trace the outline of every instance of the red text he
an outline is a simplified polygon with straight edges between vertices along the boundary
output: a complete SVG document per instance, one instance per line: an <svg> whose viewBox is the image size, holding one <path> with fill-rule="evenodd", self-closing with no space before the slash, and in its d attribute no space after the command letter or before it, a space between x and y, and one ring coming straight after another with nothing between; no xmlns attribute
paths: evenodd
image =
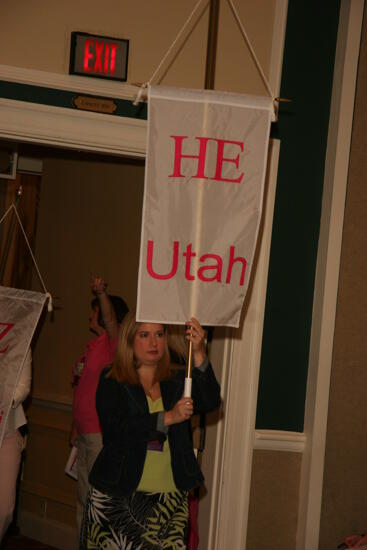
<svg viewBox="0 0 367 550"><path fill-rule="evenodd" d="M194 139L199 141L199 148L198 155L183 154L183 142L189 136L179 136L171 135L170 137L174 140L175 144L174 155L174 163L173 172L167 177L174 178L181 178L188 177L182 173L181 162L184 158L197 160L197 170L195 175L191 176L194 179L204 179L222 182L241 183L244 173L240 173L237 178L227 178L222 176L223 167L224 163L232 163L238 171L239 163L239 153L233 158L224 156L225 145L237 146L242 154L244 150L244 143L240 141L235 141L222 139L203 137L195 137ZM208 144L210 142L215 142L217 147L216 155L215 172L212 178L205 174L206 159Z"/></svg>

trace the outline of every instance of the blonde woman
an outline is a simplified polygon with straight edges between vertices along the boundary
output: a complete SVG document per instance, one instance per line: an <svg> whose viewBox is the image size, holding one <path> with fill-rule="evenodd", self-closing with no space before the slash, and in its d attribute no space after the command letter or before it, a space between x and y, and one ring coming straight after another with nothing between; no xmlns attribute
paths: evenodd
<svg viewBox="0 0 367 550"><path fill-rule="evenodd" d="M96 403L103 434L103 448L94 465L89 479L91 484L84 516L79 548L114 548L136 550L165 548L180 549L186 548L188 512L188 491L197 487L203 482L203 476L194 454L192 446L190 419L193 414L210 411L220 406L220 388L206 354L205 347L205 332L197 320L193 318L187 322L186 338L192 342L194 367L193 372L192 399L183 397L184 373L171 364L168 343L168 328L159 323L136 323L134 313L130 313L125 318L121 328L116 358L111 368L107 369L102 373L96 396Z"/></svg>

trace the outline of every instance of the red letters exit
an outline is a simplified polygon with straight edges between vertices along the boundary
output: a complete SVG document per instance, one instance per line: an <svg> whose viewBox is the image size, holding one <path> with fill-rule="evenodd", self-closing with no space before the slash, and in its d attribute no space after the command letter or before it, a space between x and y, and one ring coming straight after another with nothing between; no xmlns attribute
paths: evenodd
<svg viewBox="0 0 367 550"><path fill-rule="evenodd" d="M117 45L118 44L104 40L88 39L85 41L84 52L84 62L83 64L85 72L91 72L108 76L114 75L116 67L116 59Z"/></svg>
<svg viewBox="0 0 367 550"><path fill-rule="evenodd" d="M94 35L77 31L71 32L70 49L70 58L69 73L75 75L79 75L96 78L101 78L122 81L127 81L127 75L128 56L129 46L129 40L110 36L106 36Z"/></svg>

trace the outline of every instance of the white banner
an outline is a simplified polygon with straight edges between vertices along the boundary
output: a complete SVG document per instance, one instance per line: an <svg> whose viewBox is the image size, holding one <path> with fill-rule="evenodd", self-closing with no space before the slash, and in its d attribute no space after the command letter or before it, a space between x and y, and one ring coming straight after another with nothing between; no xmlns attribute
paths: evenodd
<svg viewBox="0 0 367 550"><path fill-rule="evenodd" d="M4 434L8 415L12 402L15 390L27 352L46 299L46 295L36 292L5 287L0 286L0 447Z"/></svg>
<svg viewBox="0 0 367 550"><path fill-rule="evenodd" d="M222 325L238 327L242 305L249 282L261 217L271 118L273 111L273 103L269 98L198 90L186 90L158 86L149 88L148 117L148 133L137 306L137 317L139 321L181 324L194 315L204 325Z"/></svg>

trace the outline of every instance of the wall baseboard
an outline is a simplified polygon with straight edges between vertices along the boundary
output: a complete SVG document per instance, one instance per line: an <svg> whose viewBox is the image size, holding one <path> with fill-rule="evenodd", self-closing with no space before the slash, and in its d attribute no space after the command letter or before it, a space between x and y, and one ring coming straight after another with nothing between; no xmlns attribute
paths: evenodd
<svg viewBox="0 0 367 550"><path fill-rule="evenodd" d="M60 550L77 550L77 531L71 527L62 523L43 518L29 512L20 509L18 517L18 524L22 535L49 545Z"/></svg>

